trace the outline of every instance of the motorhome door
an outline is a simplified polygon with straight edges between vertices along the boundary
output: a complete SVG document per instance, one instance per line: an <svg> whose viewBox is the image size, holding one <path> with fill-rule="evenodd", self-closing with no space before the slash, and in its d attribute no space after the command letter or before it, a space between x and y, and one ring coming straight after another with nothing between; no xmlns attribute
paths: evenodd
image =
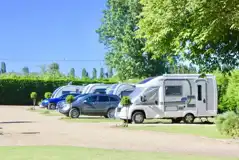
<svg viewBox="0 0 239 160"><path fill-rule="evenodd" d="M148 107L145 108L145 110L147 114L147 118L159 118L160 116L159 103L158 105L159 101L159 94L158 96L159 91L159 87L150 87L152 88L148 88L145 92L144 97L145 95L146 101L142 104Z"/></svg>
<svg viewBox="0 0 239 160"><path fill-rule="evenodd" d="M198 80L196 83L197 97L196 104L198 116L202 116L206 115L207 111L207 84L205 80Z"/></svg>

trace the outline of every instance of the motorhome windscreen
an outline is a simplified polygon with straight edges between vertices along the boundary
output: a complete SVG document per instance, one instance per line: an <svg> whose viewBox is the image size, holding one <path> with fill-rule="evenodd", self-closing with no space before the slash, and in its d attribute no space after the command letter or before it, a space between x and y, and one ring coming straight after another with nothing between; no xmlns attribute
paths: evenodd
<svg viewBox="0 0 239 160"><path fill-rule="evenodd" d="M132 99L140 94L143 90L143 88L137 87L136 87L134 91L128 96Z"/></svg>
<svg viewBox="0 0 239 160"><path fill-rule="evenodd" d="M150 77L146 79L145 79L142 81L137 84L143 84L148 82L154 78L155 77Z"/></svg>

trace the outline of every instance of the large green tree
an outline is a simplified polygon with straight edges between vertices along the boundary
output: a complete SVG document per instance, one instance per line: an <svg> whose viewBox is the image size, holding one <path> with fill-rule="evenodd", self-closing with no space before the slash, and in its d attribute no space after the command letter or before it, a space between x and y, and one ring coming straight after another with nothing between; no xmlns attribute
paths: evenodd
<svg viewBox="0 0 239 160"><path fill-rule="evenodd" d="M145 77L160 74L165 72L165 63L162 57L156 59L152 59L152 53L148 52L144 54L143 48L145 43L144 39L140 39L135 37L135 31L138 30L137 24L139 20L138 16L141 12L142 7L138 0L107 0L107 9L103 11L104 15L101 26L97 31L98 35L99 33L100 40L108 49L105 59L108 66L114 68L121 79L141 77Z"/></svg>
<svg viewBox="0 0 239 160"><path fill-rule="evenodd" d="M210 71L217 69L227 71L232 69L238 65L239 51L239 0L160 0L141 0L141 4L143 5L143 10L141 14L141 18L138 24L139 30L137 31L138 37L146 40L145 51L152 52L154 58L165 56L170 59L176 55L179 55L191 61L199 66L201 70Z"/></svg>

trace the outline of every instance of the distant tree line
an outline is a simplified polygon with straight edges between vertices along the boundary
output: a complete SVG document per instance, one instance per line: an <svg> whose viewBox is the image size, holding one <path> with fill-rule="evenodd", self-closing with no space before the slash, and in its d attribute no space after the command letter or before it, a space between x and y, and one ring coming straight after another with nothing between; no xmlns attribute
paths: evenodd
<svg viewBox="0 0 239 160"><path fill-rule="evenodd" d="M58 63L53 63L48 66L46 66L44 65L40 67L41 69L40 73L30 72L29 67L26 66L22 68L22 72L20 74L25 76L36 75L46 75L54 77L62 77L66 76L70 78L75 78L77 77L75 73L75 68L71 68L68 74L66 75L60 72L60 67ZM113 70L114 69L110 68L105 73L104 68L101 68L99 69L100 73L98 76L96 68L93 68L92 73L92 75L90 76L88 71L84 68L83 67L81 74L81 78L86 79L102 79L109 78L113 77ZM6 64L5 62L1 62L1 67L0 74L7 74ZM8 72L12 74L14 74L12 73L18 74L14 72Z"/></svg>

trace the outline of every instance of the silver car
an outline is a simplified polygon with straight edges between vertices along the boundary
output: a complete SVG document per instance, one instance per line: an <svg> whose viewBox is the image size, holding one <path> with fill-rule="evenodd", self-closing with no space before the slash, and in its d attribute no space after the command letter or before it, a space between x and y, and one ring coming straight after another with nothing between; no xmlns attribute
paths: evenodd
<svg viewBox="0 0 239 160"><path fill-rule="evenodd" d="M103 116L106 118L114 118L115 109L118 105L120 103L120 99L119 97L115 95L99 94L87 94L87 95L79 97L78 99L73 102L71 106L66 104L64 104L63 108L62 108L58 111L63 114L72 118L77 118L81 115L99 116Z"/></svg>

